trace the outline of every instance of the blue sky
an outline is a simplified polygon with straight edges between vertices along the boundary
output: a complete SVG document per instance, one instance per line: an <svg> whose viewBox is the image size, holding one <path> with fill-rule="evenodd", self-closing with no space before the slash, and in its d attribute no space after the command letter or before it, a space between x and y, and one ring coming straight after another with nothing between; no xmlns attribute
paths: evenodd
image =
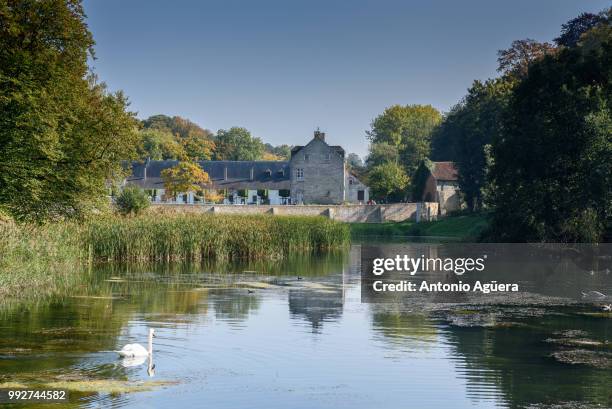
<svg viewBox="0 0 612 409"><path fill-rule="evenodd" d="M328 141L364 156L367 152L365 133L374 117L392 104L430 104L445 112L462 97L474 79L485 79L496 75L496 50L507 47L514 39L533 38L540 41L550 41L558 34L561 24L585 11L599 11L609 6L609 1L525 0L502 1L452 0L390 1L386 0L304 1L290 0L224 1L84 0L88 23L96 42L95 73L114 90L124 90L141 119L159 113L185 117L212 131L241 125L265 141L274 144L304 144L317 126L327 133Z"/></svg>

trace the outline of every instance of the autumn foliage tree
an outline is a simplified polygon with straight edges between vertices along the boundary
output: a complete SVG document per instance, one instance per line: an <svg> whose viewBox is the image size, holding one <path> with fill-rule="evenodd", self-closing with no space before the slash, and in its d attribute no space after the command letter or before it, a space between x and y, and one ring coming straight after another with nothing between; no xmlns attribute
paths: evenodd
<svg viewBox="0 0 612 409"><path fill-rule="evenodd" d="M209 175L196 163L183 161L173 167L162 171L161 176L164 183L166 194L173 196L182 193L193 192L200 197L203 190L210 181Z"/></svg>

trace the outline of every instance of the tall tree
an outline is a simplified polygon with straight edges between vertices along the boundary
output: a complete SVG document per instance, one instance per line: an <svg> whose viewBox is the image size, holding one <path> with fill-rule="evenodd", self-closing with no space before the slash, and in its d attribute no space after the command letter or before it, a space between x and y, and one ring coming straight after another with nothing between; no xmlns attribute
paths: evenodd
<svg viewBox="0 0 612 409"><path fill-rule="evenodd" d="M369 149L369 153L366 159L366 164L367 168L372 168L378 165L388 162L399 163L399 155L398 148L394 145L389 144L384 142L378 143L371 143Z"/></svg>
<svg viewBox="0 0 612 409"><path fill-rule="evenodd" d="M485 82L475 81L464 98L445 118L439 129L434 132L434 156L442 160L452 160L456 162L459 174L459 184L468 208L472 210L479 210L483 202L483 191L486 185L486 172L487 162L486 153L487 145L491 144L492 140L500 135L502 119L515 82L510 77L504 77L493 80L489 80Z"/></svg>
<svg viewBox="0 0 612 409"><path fill-rule="evenodd" d="M495 209L493 221L493 235L500 241L538 241L591 242L601 240L612 216L612 120L612 36L607 36L598 46L562 48L557 56L545 58L533 64L524 80L517 86L511 100L501 136L493 140L492 152L494 161L490 172L495 188L492 199Z"/></svg>
<svg viewBox="0 0 612 409"><path fill-rule="evenodd" d="M178 116L171 117L159 114L149 117L143 121L144 131L153 131L172 135L175 141L180 145L181 149L179 150L173 148L171 152L177 155L166 159L181 159L194 161L201 160L209 160L213 157L215 146L212 133L189 120Z"/></svg>
<svg viewBox="0 0 612 409"><path fill-rule="evenodd" d="M610 10L598 14L588 13L585 12L563 24L562 27L561 33L558 38L553 39L558 46L573 47L577 46L582 35L590 30L600 24L606 24Z"/></svg>
<svg viewBox="0 0 612 409"><path fill-rule="evenodd" d="M183 147L170 132L166 130L152 128L154 129L144 129L139 132L142 140L138 148L138 154L139 158L144 159L149 158L153 160L178 159L182 159L188 157Z"/></svg>
<svg viewBox="0 0 612 409"><path fill-rule="evenodd" d="M93 54L93 38L87 28L81 0L15 0L0 2L0 150L0 206L6 208L18 219L43 220L50 217L78 216L103 203L106 179L121 173L120 160L131 158L138 143L137 122L132 114L127 111L127 99L120 93L112 94L92 76L87 77L87 57Z"/></svg>
<svg viewBox="0 0 612 409"><path fill-rule="evenodd" d="M367 132L368 137L373 144L385 143L396 147L399 153L401 165L409 176L413 174L421 161L429 156L432 130L441 122L441 113L430 105L395 105L388 108L371 123L371 130Z"/></svg>
<svg viewBox="0 0 612 409"><path fill-rule="evenodd" d="M264 145L260 138L252 137L250 133L247 129L238 127L233 127L228 130L219 129L216 139L216 146L215 158L218 160L241 160L246 161L253 160L257 160L261 158L264 152Z"/></svg>
<svg viewBox="0 0 612 409"><path fill-rule="evenodd" d="M521 78L527 75L530 64L543 58L544 56L553 54L557 51L552 44L546 42L542 43L536 41L532 39L526 39L522 40L517 40L513 41L510 48L498 51L498 67L497 71L505 75Z"/></svg>

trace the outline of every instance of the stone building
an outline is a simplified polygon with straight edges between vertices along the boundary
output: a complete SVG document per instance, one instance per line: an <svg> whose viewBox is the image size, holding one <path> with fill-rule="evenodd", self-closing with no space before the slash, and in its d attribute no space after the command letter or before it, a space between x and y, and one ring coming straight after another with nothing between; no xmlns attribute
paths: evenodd
<svg viewBox="0 0 612 409"><path fill-rule="evenodd" d="M432 166L428 167L424 166L427 173L424 189L422 194L421 201L426 202L438 202L438 211L440 215L444 215L450 211L459 210L461 207L461 199L458 181L458 173L456 168L454 162L431 162Z"/></svg>
<svg viewBox="0 0 612 409"><path fill-rule="evenodd" d="M327 145L324 132L315 131L313 139L304 146L297 146L292 149L290 161L198 161L199 166L208 173L211 183L205 190L222 195L224 204L323 204L366 203L369 199L369 188L348 171L345 161L345 152L342 147ZM126 179L125 184L137 185L149 193L154 203L194 203L203 201L192 192L184 192L172 197L166 195L160 172L176 165L178 161L173 160L155 161L148 160L144 162L132 162L131 167L131 175Z"/></svg>

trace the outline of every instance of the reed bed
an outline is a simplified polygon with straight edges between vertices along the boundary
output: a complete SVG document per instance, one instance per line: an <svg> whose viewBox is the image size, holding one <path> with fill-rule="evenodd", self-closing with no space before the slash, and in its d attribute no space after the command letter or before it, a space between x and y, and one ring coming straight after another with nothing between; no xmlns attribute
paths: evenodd
<svg viewBox="0 0 612 409"><path fill-rule="evenodd" d="M116 217L102 218L91 221L84 226L83 240L93 259L112 261L171 261L180 260L197 261L209 258L216 259L236 259L240 258L252 260L260 259L281 258L292 252L312 252L329 250L342 247L350 241L349 226L320 217L303 217L260 215L210 215L194 214L156 215L152 214L131 218L120 218Z"/></svg>
<svg viewBox="0 0 612 409"><path fill-rule="evenodd" d="M77 285L86 275L93 262L100 261L135 261L142 262L201 261L205 259L235 260L239 259L252 260L281 259L292 253L304 253L339 249L350 241L349 229L347 225L319 217L300 217L261 215L248 216L181 214L162 215L150 214L136 217L104 216L79 223L68 222L50 223L42 226L16 224L10 221L0 221L0 305L14 299L40 299Z"/></svg>
<svg viewBox="0 0 612 409"><path fill-rule="evenodd" d="M26 299L39 299L75 284L82 274L84 266L81 262L84 256L83 249L79 234L80 230L79 226L71 223L53 224L45 226L23 225L16 225L11 222L0 222L0 305L9 302L13 298Z"/></svg>

